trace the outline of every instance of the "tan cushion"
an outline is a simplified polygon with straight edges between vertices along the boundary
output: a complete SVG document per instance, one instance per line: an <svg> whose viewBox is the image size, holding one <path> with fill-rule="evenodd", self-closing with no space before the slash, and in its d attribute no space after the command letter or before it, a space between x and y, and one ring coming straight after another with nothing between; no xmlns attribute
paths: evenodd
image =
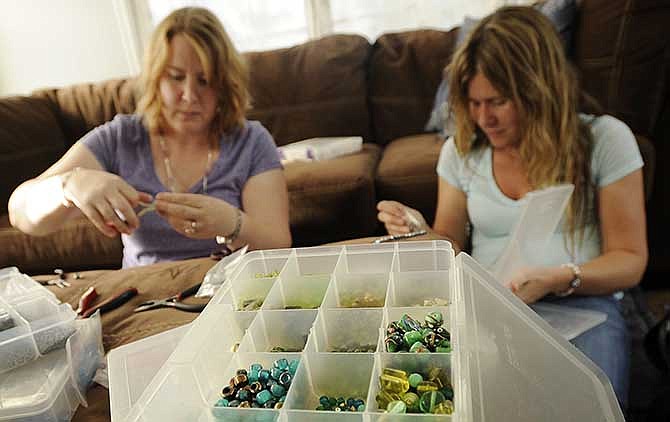
<svg viewBox="0 0 670 422"><path fill-rule="evenodd" d="M369 235L373 234L376 226L376 220L374 182L374 173L379 160L380 149L377 145L365 143L361 152L328 160L312 162L296 162L287 164L285 168L290 200L290 217L294 246L304 246L320 244L325 242Z"/></svg>
<svg viewBox="0 0 670 422"><path fill-rule="evenodd" d="M421 30L382 35L374 44L369 66L370 108L376 143L384 145L394 139L404 136L421 133L428 120L438 86L442 78L443 70L450 59L457 35L457 28L448 32L433 30Z"/></svg>
<svg viewBox="0 0 670 422"><path fill-rule="evenodd" d="M356 135L368 140L370 128L367 105L366 67L370 46L365 38L355 35L334 35L289 48L270 51L249 53L245 55L250 71L250 89L253 100L253 109L247 114L250 119L260 120L273 135L278 145L317 136L333 136Z"/></svg>
<svg viewBox="0 0 670 422"><path fill-rule="evenodd" d="M437 200L437 178L436 167L441 148L444 142L442 138L434 134L424 134L397 139L388 144L383 152L376 176L377 200L388 199L396 200L421 211L424 216L429 223L433 222Z"/></svg>
<svg viewBox="0 0 670 422"><path fill-rule="evenodd" d="M56 108L52 103L44 99L25 97L10 97L0 100L0 214L6 212L9 197L16 186L28 179L35 177L45 170L63 154L65 150L66 141L57 119Z"/></svg>
<svg viewBox="0 0 670 422"><path fill-rule="evenodd" d="M61 268L67 270L76 270L98 268L120 268L122 259L122 245L119 237L109 238L100 233L87 219L80 219L65 224L63 228L49 235L37 237L27 235L9 226L8 215L0 215L0 268L8 266L17 266L21 272L32 274L41 273L51 273L56 268Z"/></svg>
<svg viewBox="0 0 670 422"><path fill-rule="evenodd" d="M618 117L627 123L635 133L652 134L660 112L665 94L666 75L670 64L670 47L667 34L667 25L670 20L670 2L655 0L583 0L580 4L580 10L574 42L575 61L580 71L583 87L600 102L607 112Z"/></svg>
<svg viewBox="0 0 670 422"><path fill-rule="evenodd" d="M95 83L82 83L61 88L37 90L32 94L36 97L48 99L56 105L66 138L69 142L68 147L93 128L113 119L115 115L120 113L127 114L135 112L138 95L136 89L136 78L127 79L116 79Z"/></svg>

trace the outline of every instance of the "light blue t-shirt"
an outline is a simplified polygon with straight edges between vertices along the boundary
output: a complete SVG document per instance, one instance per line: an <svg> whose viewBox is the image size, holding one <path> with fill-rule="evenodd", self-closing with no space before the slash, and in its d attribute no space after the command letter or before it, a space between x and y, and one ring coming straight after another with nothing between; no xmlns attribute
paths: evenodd
<svg viewBox="0 0 670 422"><path fill-rule="evenodd" d="M137 190L149 193L153 196L160 192L169 191L161 182L155 171L149 135L139 115L117 115L113 120L92 130L80 141L89 148L106 171L118 175ZM242 128L229 135L223 135L219 143L220 151L218 159L214 162L208 175L207 194L223 200L236 207L241 208L241 193L248 179L263 172L281 167L276 145L270 134L258 121L247 121ZM192 239L174 230L164 219L153 211L141 217L140 226L132 235L122 235L124 268L149 264L161 261L172 261L207 256L218 247L214 239ZM202 179L189 188L190 193L203 193Z"/></svg>
<svg viewBox="0 0 670 422"><path fill-rule="evenodd" d="M491 268L509 241L514 225L519 218L524 199L516 200L507 197L499 188L493 176L492 159L492 149L488 146L463 157L458 154L453 138L449 138L442 148L437 167L437 174L447 182L465 193L467 198L467 212L472 228L472 256L485 267ZM626 124L611 116L605 115L597 117L589 115L580 115L580 119L590 125L594 140L594 144L591 163L591 175L593 184L599 188L609 185L643 166L643 161L633 134ZM543 265L551 266L571 262L579 264L589 261L602 253L597 211L593 208L589 210L588 222L581 245L577 241L576 250L572 254L569 249L570 243L563 234L564 225L561 221L546 248Z"/></svg>

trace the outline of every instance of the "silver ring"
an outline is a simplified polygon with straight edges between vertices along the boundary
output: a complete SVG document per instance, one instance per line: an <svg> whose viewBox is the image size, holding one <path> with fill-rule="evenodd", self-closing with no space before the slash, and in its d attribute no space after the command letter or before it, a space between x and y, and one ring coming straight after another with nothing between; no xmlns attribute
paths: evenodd
<svg viewBox="0 0 670 422"><path fill-rule="evenodd" d="M195 220L191 220L189 224L184 228L184 232L187 234L192 234L196 232L197 230L198 224Z"/></svg>

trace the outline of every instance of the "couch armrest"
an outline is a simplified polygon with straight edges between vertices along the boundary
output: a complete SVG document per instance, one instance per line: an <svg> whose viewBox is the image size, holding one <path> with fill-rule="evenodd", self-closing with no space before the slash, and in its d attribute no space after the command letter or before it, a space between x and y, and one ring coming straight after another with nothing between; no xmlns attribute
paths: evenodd
<svg viewBox="0 0 670 422"><path fill-rule="evenodd" d="M87 269L114 268L120 268L122 259L122 245L119 237L109 238L100 233L88 220L82 218L65 224L63 228L49 235L37 237L25 234L10 226L8 216L5 214L0 216L0 267L17 266L21 272L32 274L40 273L44 274L53 273L54 268L61 268L67 271Z"/></svg>

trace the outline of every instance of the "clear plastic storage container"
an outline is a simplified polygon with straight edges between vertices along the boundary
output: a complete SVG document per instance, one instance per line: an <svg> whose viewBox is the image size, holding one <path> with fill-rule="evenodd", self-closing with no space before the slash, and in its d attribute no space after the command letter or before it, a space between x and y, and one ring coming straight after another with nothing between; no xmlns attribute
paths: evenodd
<svg viewBox="0 0 670 422"><path fill-rule="evenodd" d="M109 360L112 421L342 421L535 421L539 420L624 421L612 388L603 372L464 252L456 256L450 244L444 240L373 245L303 248L276 252L275 259L285 253L282 268L276 268L281 260L269 263L261 250L244 256L230 281L230 289L220 291L179 340L181 332L152 337L143 345L117 349ZM453 384L454 410L450 415L420 414L391 415L378 408L375 398L380 389L379 375L388 367L417 373L437 368L441 381ZM232 408L215 407L220 393L238 368L248 368L252 362L267 366L280 357L301 361L281 409ZM445 327L451 332L451 353L387 353L384 344L386 324L407 314L419 319L435 309L443 313ZM364 398L366 410L359 412L315 411L321 395ZM146 377L133 377L137 362L167 355L164 345L179 342L175 350L158 370L152 366L153 379L147 384ZM244 292L254 292L248 298L262 302L258 311L237 312ZM342 306L352 297L362 295L371 306L366 308ZM358 352L339 352L349 341L364 345ZM305 338L304 349L294 352L271 352L278 346L299 349ZM276 270L275 277L263 277Z"/></svg>
<svg viewBox="0 0 670 422"><path fill-rule="evenodd" d="M18 272L14 266L0 271L0 374L12 370L37 359L51 351L64 348L67 340L75 331L74 322L76 314L68 304L60 304L53 294L29 277Z"/></svg>
<svg viewBox="0 0 670 422"><path fill-rule="evenodd" d="M65 347L51 352L38 359L11 371L0 374L0 421L29 422L61 422L70 420L79 404L87 404L85 396L88 387L102 359L101 330L100 319L97 314L85 320L78 320L73 323L74 333L68 337Z"/></svg>

